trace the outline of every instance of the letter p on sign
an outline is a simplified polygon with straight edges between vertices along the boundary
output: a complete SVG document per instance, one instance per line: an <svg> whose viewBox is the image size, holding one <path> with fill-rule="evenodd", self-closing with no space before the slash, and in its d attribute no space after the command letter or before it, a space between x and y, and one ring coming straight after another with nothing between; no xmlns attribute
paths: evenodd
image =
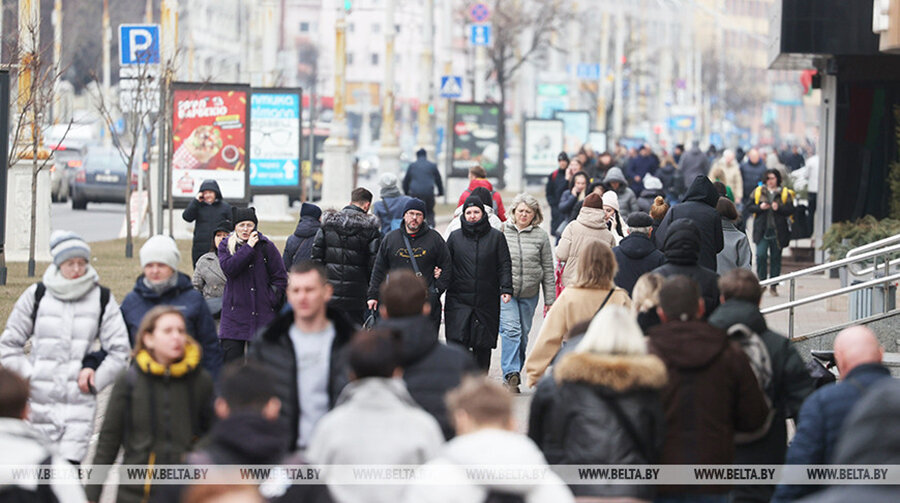
<svg viewBox="0 0 900 503"><path fill-rule="evenodd" d="M159 25L130 25L124 24L119 26L119 65L154 64L159 64Z"/></svg>

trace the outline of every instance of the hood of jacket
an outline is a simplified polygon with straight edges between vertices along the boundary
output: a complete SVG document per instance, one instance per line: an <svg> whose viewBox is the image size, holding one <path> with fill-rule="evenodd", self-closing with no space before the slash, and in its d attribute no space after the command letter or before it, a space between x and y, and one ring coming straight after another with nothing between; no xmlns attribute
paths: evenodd
<svg viewBox="0 0 900 503"><path fill-rule="evenodd" d="M576 221L587 227L594 229L607 229L606 220L606 214L604 210L600 208L592 208L582 207L576 219Z"/></svg>
<svg viewBox="0 0 900 503"><path fill-rule="evenodd" d="M170 375L176 378L182 377L196 370L200 363L202 351L199 344L189 337L184 349L184 355L182 359L167 366L160 363L153 359L149 352L144 348L134 357L133 364L144 374L156 376Z"/></svg>
<svg viewBox="0 0 900 503"><path fill-rule="evenodd" d="M221 192L218 184L215 180L211 179L207 179L202 182L200 186L199 191L201 192L205 190L210 190L216 193L217 200L222 200Z"/></svg>
<svg viewBox="0 0 900 503"><path fill-rule="evenodd" d="M553 376L558 385L564 382L576 382L605 387L618 392L622 392L637 389L661 389L667 381L667 371L664 362L654 355L610 355L579 352L571 352L563 357L554 367Z"/></svg>
<svg viewBox="0 0 900 503"><path fill-rule="evenodd" d="M210 438L216 447L222 448L247 464L278 464L286 453L287 437L286 425L280 421L269 421L258 413L252 412L233 412L230 416L215 423L210 433Z"/></svg>
<svg viewBox="0 0 900 503"><path fill-rule="evenodd" d="M643 259L658 249L656 247L649 237L641 233L632 233L620 241L618 247L623 254L630 259L637 260Z"/></svg>
<svg viewBox="0 0 900 503"><path fill-rule="evenodd" d="M350 235L358 233L360 230L373 229L380 229L380 225L377 217L366 212L354 205L348 205L339 211L335 210L327 210L322 214L321 224L323 228L332 229L339 233Z"/></svg>
<svg viewBox="0 0 900 503"><path fill-rule="evenodd" d="M491 183L488 179L482 178L477 178L472 180L471 180L468 186L468 191L472 192L471 191L478 187L482 187L493 193L494 189Z"/></svg>
<svg viewBox="0 0 900 503"><path fill-rule="evenodd" d="M702 321L673 321L652 327L648 334L659 355L664 355L666 362L680 369L699 369L707 366L728 347L728 339L725 332Z"/></svg>
<svg viewBox="0 0 900 503"><path fill-rule="evenodd" d="M715 209L720 196L716 190L714 184L705 176L698 175L691 184L684 197L683 202L692 201L701 202L705 203Z"/></svg>
<svg viewBox="0 0 900 503"><path fill-rule="evenodd" d="M416 362L428 354L439 342L437 332L433 330L433 323L423 315L396 318L387 318L379 320L377 324L378 328L386 328L399 331L402 336L402 362L406 365Z"/></svg>
<svg viewBox="0 0 900 503"><path fill-rule="evenodd" d="M135 293L141 297L148 300L157 300L165 297L176 296L185 291L193 289L191 278L183 273L176 271L177 278L175 286L159 294L146 285L144 281L144 275L142 274L137 278L134 289Z"/></svg>
<svg viewBox="0 0 900 503"><path fill-rule="evenodd" d="M390 378L370 377L352 381L346 385L337 400L335 407L351 402L369 409L394 409L399 405L419 408L407 390L402 378Z"/></svg>
<svg viewBox="0 0 900 503"><path fill-rule="evenodd" d="M610 182L616 181L622 184L627 184L623 171L617 167L613 167L608 170L603 180L604 185Z"/></svg>
<svg viewBox="0 0 900 503"><path fill-rule="evenodd" d="M724 303L719 305L713 313L711 313L708 319L709 324L727 331L728 328L736 324L744 324L759 335L768 330L765 318L759 311L759 307L750 302L737 299L729 299Z"/></svg>
<svg viewBox="0 0 900 503"><path fill-rule="evenodd" d="M299 238L304 238L313 237L321 227L321 222L317 219L311 216L302 216L298 222L293 234Z"/></svg>
<svg viewBox="0 0 900 503"><path fill-rule="evenodd" d="M668 228L664 243L663 250L667 262L676 264L687 265L693 265L698 263L700 255L701 236L697 226L689 219L684 218L680 219L676 219Z"/></svg>

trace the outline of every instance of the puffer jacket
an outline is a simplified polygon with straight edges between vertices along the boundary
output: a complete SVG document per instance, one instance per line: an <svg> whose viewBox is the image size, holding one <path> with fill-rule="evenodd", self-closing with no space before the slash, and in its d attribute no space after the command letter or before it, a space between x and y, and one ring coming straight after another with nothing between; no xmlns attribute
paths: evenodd
<svg viewBox="0 0 900 503"><path fill-rule="evenodd" d="M503 225L503 231L510 251L513 289L513 296L519 298L531 298L538 294L543 286L544 305L552 305L556 298L552 248L547 233L538 226L532 225L520 231L513 221L509 220Z"/></svg>
<svg viewBox="0 0 900 503"><path fill-rule="evenodd" d="M552 377L541 380L531 404L528 434L542 450L549 464L624 465L656 463L664 440L665 422L660 393L667 380L667 372L663 362L653 355L603 355L581 352L572 352L563 356L554 367ZM632 498L652 500L655 492L653 486L603 485L572 486L573 493L577 496ZM632 437L612 407L615 402L639 436L637 440Z"/></svg>
<svg viewBox="0 0 900 503"><path fill-rule="evenodd" d="M462 214L463 206L459 206L454 211L454 213L442 236L446 242L450 235L453 231L460 229L461 225L460 217ZM489 222L492 228L503 231L504 223L496 215L491 207L485 206L484 210L488 217Z"/></svg>
<svg viewBox="0 0 900 503"><path fill-rule="evenodd" d="M403 379L410 394L417 403L436 420L440 426L445 439L450 439L456 434L448 416L444 398L447 392L458 386L465 374L474 374L480 372L471 354L454 344L447 345L439 341L438 334L433 325L427 317L421 315L408 317L380 319L376 327L398 330L402 335L402 357Z"/></svg>
<svg viewBox="0 0 900 503"><path fill-rule="evenodd" d="M276 246L266 237L260 233L258 242L254 247L244 244L237 247L233 255L229 252L229 241L236 238L233 232L229 237L220 243L218 254L221 267L227 278L224 294L220 328L220 338L225 339L250 341L261 327L262 328L274 319L283 302L287 283L287 276L282 258Z"/></svg>
<svg viewBox="0 0 900 503"><path fill-rule="evenodd" d="M636 194L629 186L621 169L617 167L613 167L607 173L603 180L604 187L610 188L610 182L616 181L620 183L619 188L615 191L618 197L619 211L623 219L626 219L631 213L639 211Z"/></svg>
<svg viewBox="0 0 900 503"><path fill-rule="evenodd" d="M714 270L707 269L698 263L700 252L700 234L693 222L687 219L678 219L672 225L665 241L664 253L667 263L651 271L666 278L677 275L685 275L697 282L700 288L705 305L705 311L704 318L713 312L719 304L718 276Z"/></svg>
<svg viewBox="0 0 900 503"><path fill-rule="evenodd" d="M286 272L295 264L311 258L313 242L316 235L321 226L319 219L309 216L302 216L298 222L297 226L291 236L287 238L282 256Z"/></svg>
<svg viewBox="0 0 900 503"><path fill-rule="evenodd" d="M211 251L200 257L196 264L192 279L192 283L195 289L199 291L205 299L218 298L223 297L226 278L219 263L217 253Z"/></svg>
<svg viewBox="0 0 900 503"><path fill-rule="evenodd" d="M453 278L447 290L445 313L445 331L447 340L461 344L468 348L496 348L499 331L500 309L500 295L513 293L510 252L504 234L490 226L485 217L474 224L464 222L461 229L452 233L447 243L452 262Z"/></svg>
<svg viewBox="0 0 900 503"><path fill-rule="evenodd" d="M616 285L626 290L630 296L637 281L642 275L664 264L665 260L664 254L657 249L647 235L639 233L633 233L622 240L613 250L618 266L618 271L614 280Z"/></svg>
<svg viewBox="0 0 900 503"><path fill-rule="evenodd" d="M4 448L0 450L0 465L36 466L44 464L43 468L57 470L62 473L73 468L70 462L56 452L55 446L41 433L24 420L7 417L0 417L0 444ZM21 502L44 503L83 503L87 501L83 489L79 486L56 484L37 485L25 480L7 480L4 484L0 497L5 503Z"/></svg>
<svg viewBox="0 0 900 503"><path fill-rule="evenodd" d="M123 465L150 465L180 464L198 438L210 430L214 417L212 402L214 397L212 377L199 367L201 347L193 342L187 342L184 359L167 367L160 366L144 349L134 358L133 367L119 376L112 391L97 446L94 465L110 465L114 462L120 447L124 448ZM156 487L140 485L119 485L116 501L126 503L144 501L147 496L151 502L161 500ZM86 491L89 501L98 501L103 485L88 485Z"/></svg>
<svg viewBox="0 0 900 503"><path fill-rule="evenodd" d="M714 271L717 267L716 255L724 248L724 241L721 218L716 209L719 196L712 182L705 176L697 176L692 182L686 194L682 203L672 206L666 214L659 227L653 234L654 241L658 248L663 249L669 227L675 220L685 218L693 221L700 233L701 240L699 262L701 266Z"/></svg>
<svg viewBox="0 0 900 503"><path fill-rule="evenodd" d="M725 244L722 251L717 254L717 274L722 275L731 270L737 268L751 269L752 254L748 238L746 234L735 227L734 223L723 218L722 223Z"/></svg>
<svg viewBox="0 0 900 503"><path fill-rule="evenodd" d="M312 249L312 259L324 263L327 270L329 282L333 285L334 291L330 304L339 310L363 312L366 308L366 294L381 240L380 228L377 217L368 214L357 206L349 205L339 211L327 210L322 217L322 228L317 232Z"/></svg>
<svg viewBox="0 0 900 503"><path fill-rule="evenodd" d="M225 220L231 220L232 216L231 205L223 200L218 184L215 180L204 180L200 187L199 191L210 190L215 192L217 197L215 202L211 204L201 202L195 198L191 200L188 206L183 212L182 217L186 222L196 222L193 235L192 254L192 261L194 265L202 255L208 252L213 243L214 232L219 223Z"/></svg>
<svg viewBox="0 0 900 503"><path fill-rule="evenodd" d="M577 277L577 273L581 252L589 244L593 242L601 242L612 248L616 246L615 236L607 229L605 210L598 208L582 208L577 218L567 226L563 233L556 250L556 257L561 262L565 262L565 267L562 276L562 284L568 287L574 283Z"/></svg>
<svg viewBox="0 0 900 503"><path fill-rule="evenodd" d="M97 339L108 355L95 371L95 385L98 390L105 389L125 367L130 350L126 327L115 300L111 295L100 324L100 287L95 286L79 299L72 301L59 300L48 287L40 302L34 323L32 323L36 285L32 285L21 295L7 321L6 328L0 338L0 362L5 368L15 371L30 382L31 390L29 405L31 409L30 420L34 427L56 446L57 452L68 460L81 461L85 456L93 429L96 404L96 395L79 391L77 380L83 359ZM24 346L29 339L31 343L31 354L25 355Z"/></svg>

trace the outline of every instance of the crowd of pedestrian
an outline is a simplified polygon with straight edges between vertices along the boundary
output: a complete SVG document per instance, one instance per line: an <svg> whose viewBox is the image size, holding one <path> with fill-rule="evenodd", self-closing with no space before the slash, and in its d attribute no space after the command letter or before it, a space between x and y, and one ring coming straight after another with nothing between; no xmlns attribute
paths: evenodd
<svg viewBox="0 0 900 503"><path fill-rule="evenodd" d="M764 291L759 281L780 274L780 251L787 243L795 193L784 186L779 168L759 170L760 153L750 150L744 167L730 150L712 162L697 144L659 157L646 145L630 156L584 149L573 159L563 152L545 187L551 220L544 226L544 208L532 194L518 194L506 208L481 167L474 167L444 236L435 229L434 193L445 190L424 152L408 171L401 190L393 173L380 177L380 200L363 187L352 189L348 204L340 210L302 203L298 225L281 250L260 229L254 209L228 206L214 182L204 184L183 215L195 224L193 280L179 270L180 251L168 236L152 236L140 250L141 274L120 307L90 264L90 247L74 233L56 232L51 240L52 262L42 279L19 297L0 340L0 437L15 435L20 446L17 463L84 463L94 425L97 392L112 387L92 464L111 465L122 448L124 464L354 464L450 466L503 464L630 465L825 464L860 456L842 442L845 421L872 421L865 396L887 375L878 341L867 328L845 329L834 342L842 382L815 392L807 369L789 340L768 328L759 308ZM568 485L552 474L541 484L493 487L451 470L439 490L425 486L340 484L326 467L321 485L264 487L270 501L665 501L789 501L818 489L813 486L740 486ZM117 501L176 500L195 488L120 484ZM535 389L525 436L515 432L511 397L524 386ZM757 244L757 272L751 270L750 244L740 217L745 210L754 216L752 238ZM502 385L487 378L499 342ZM92 485L70 501L98 500L103 486ZM532 325L541 299L544 319L529 352ZM787 420L797 420L797 435L788 450Z"/></svg>

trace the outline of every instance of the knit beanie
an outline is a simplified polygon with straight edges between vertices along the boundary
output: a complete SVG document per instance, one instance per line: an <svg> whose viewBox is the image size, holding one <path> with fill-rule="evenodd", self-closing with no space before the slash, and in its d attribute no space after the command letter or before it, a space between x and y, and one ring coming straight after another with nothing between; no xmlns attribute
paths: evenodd
<svg viewBox="0 0 900 503"><path fill-rule="evenodd" d="M485 210L485 206L480 197L473 195L469 195L466 199L463 205L463 215L465 214L465 210L471 207L475 206L479 208L484 214Z"/></svg>
<svg viewBox="0 0 900 503"><path fill-rule="evenodd" d="M166 265L177 271L181 256L175 241L170 237L166 235L156 235L149 238L141 248L140 253L140 262L142 268L151 263L161 263Z"/></svg>
<svg viewBox="0 0 900 503"><path fill-rule="evenodd" d="M602 199L604 206L608 206L613 208L617 211L619 211L619 205L618 196L615 191L610 190L603 193Z"/></svg>
<svg viewBox="0 0 900 503"><path fill-rule="evenodd" d="M74 258L82 258L90 263L90 247L80 236L72 232L68 231L57 230L52 233L50 240L50 251L53 262L57 267L67 260Z"/></svg>
<svg viewBox="0 0 900 503"><path fill-rule="evenodd" d="M425 203L421 200L417 198L410 198L404 207L403 212L404 216L408 211L413 210L419 211L424 214L426 211L426 207Z"/></svg>
<svg viewBox="0 0 900 503"><path fill-rule="evenodd" d="M320 207L312 203L304 202L301 207L300 214L301 217L309 216L318 219L321 217L322 211Z"/></svg>
<svg viewBox="0 0 900 503"><path fill-rule="evenodd" d="M214 235L219 232L231 233L234 229L233 223L229 220L221 220L217 225L214 231Z"/></svg>
<svg viewBox="0 0 900 503"><path fill-rule="evenodd" d="M493 208L493 197L490 191L483 187L477 187L470 192L470 196L474 196L479 198L484 206Z"/></svg>
<svg viewBox="0 0 900 503"><path fill-rule="evenodd" d="M658 178L649 174L644 177L643 182L644 188L650 190L662 190L663 186L662 181Z"/></svg>
<svg viewBox="0 0 900 503"><path fill-rule="evenodd" d="M583 200L583 208L591 208L602 209L603 205L603 200L600 196L595 193L591 193Z"/></svg>
<svg viewBox="0 0 900 503"><path fill-rule="evenodd" d="M255 212L255 208L250 207L244 208L232 207L232 220L235 225L241 222L246 221L252 221L256 225L258 225L258 220Z"/></svg>
<svg viewBox="0 0 900 503"><path fill-rule="evenodd" d="M379 183L380 188L387 188L396 186L398 182L397 176L392 173L385 173L380 176Z"/></svg>

